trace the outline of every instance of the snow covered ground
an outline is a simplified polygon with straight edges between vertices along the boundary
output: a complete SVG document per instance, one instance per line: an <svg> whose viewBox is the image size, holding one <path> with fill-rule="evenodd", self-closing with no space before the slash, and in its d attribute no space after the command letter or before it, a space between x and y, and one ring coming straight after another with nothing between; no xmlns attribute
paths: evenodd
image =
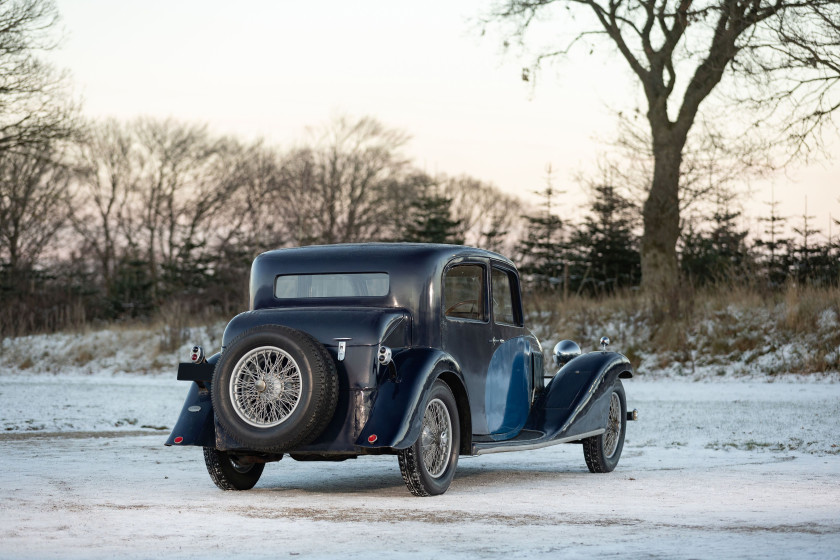
<svg viewBox="0 0 840 560"><path fill-rule="evenodd" d="M254 491L222 492L211 483L198 448L167 448L162 445L179 412L188 386L169 375L93 374L36 374L31 371L0 376L0 558L226 557L421 558L840 558L840 384L823 381L805 382L626 380L629 407L640 409L640 421L630 424L621 464L612 474L592 475L586 470L580 446L563 445L540 450L461 459L451 490L439 498L413 498L404 487L395 457L372 457L338 463L296 462L288 458L268 466Z"/></svg>

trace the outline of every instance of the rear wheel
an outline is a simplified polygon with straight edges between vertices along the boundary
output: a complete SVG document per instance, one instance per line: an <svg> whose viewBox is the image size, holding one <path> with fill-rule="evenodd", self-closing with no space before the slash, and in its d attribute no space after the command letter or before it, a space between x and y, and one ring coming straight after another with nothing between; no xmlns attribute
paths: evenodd
<svg viewBox="0 0 840 560"><path fill-rule="evenodd" d="M209 447L204 447L205 464L212 480L221 490L248 490L254 487L264 470L265 463L244 463L228 453Z"/></svg>
<svg viewBox="0 0 840 560"><path fill-rule="evenodd" d="M460 444L460 427L457 406L453 395L447 384L439 380L433 385L427 397L420 436L413 445L399 452L399 464L402 475L408 489L416 496L429 496L443 494L450 486L457 466Z"/></svg>
<svg viewBox="0 0 840 560"><path fill-rule="evenodd" d="M618 464L623 447L625 437L627 418L625 393L621 382L618 378L611 391L606 430L603 434L583 440L584 455L587 466L592 473L601 473L612 472Z"/></svg>

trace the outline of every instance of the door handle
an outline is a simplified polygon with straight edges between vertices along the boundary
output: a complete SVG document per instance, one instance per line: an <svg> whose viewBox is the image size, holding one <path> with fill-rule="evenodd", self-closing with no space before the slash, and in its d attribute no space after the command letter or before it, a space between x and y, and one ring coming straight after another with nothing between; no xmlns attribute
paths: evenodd
<svg viewBox="0 0 840 560"><path fill-rule="evenodd" d="M494 344L506 342L505 341L504 339L498 339L494 337L489 341Z"/></svg>

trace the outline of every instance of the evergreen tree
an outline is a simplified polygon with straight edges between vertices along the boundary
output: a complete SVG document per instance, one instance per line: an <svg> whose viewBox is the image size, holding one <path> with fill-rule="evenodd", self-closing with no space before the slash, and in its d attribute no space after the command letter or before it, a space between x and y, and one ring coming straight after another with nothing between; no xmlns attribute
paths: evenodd
<svg viewBox="0 0 840 560"><path fill-rule="evenodd" d="M790 240L782 237L784 225L787 219L779 215L778 210L779 202L775 200L774 191L772 191L771 201L766 203L770 208L769 217L759 219L766 224L763 232L765 236L769 236L769 240L763 238L756 241L756 247L763 248L766 252L765 268L768 281L771 287L781 287L786 281L789 273L790 263Z"/></svg>
<svg viewBox="0 0 840 560"><path fill-rule="evenodd" d="M485 249L497 252L502 252L506 240L510 230L503 229L506 222L506 217L502 214L494 214L490 222L488 230L481 232L481 247Z"/></svg>
<svg viewBox="0 0 840 560"><path fill-rule="evenodd" d="M793 246L793 276L799 282L806 282L821 283L824 275L823 269L826 268L828 255L825 247L818 245L815 238L821 231L812 227L814 216L809 216L807 212L807 198L806 196L804 213L801 217L801 225L791 228L799 237L799 242Z"/></svg>
<svg viewBox="0 0 840 560"><path fill-rule="evenodd" d="M130 250L117 262L112 279L112 284L107 292L111 295L108 302L110 309L110 315L114 318L124 315L135 317L148 315L155 306L152 290L153 284L149 271L149 265L136 251Z"/></svg>
<svg viewBox="0 0 840 560"><path fill-rule="evenodd" d="M833 220L829 216L829 234L825 243L819 243L816 237L822 233L819 229L811 227L814 217L807 215L807 198L805 212L801 217L801 226L792 228L800 237L800 243L793 245L793 253L792 264L793 276L798 282L819 285L833 285L838 283L840 274L840 257L832 241L831 228Z"/></svg>
<svg viewBox="0 0 840 560"><path fill-rule="evenodd" d="M727 193L718 193L717 206L712 219L713 228L709 232L697 231L691 223L682 238L681 265L683 271L697 284L706 284L733 278L746 270L751 260L750 254L746 243L747 231L742 231L737 228L736 220L741 216L741 212L730 210L731 195Z"/></svg>
<svg viewBox="0 0 840 560"><path fill-rule="evenodd" d="M407 222L402 235L404 241L423 243L441 243L462 244L464 239L460 220L452 220L451 206L452 200L429 189L420 196L409 209Z"/></svg>
<svg viewBox="0 0 840 560"><path fill-rule="evenodd" d="M547 168L546 188L536 193L543 198L543 210L534 216L523 216L526 222L526 233L517 246L517 251L521 265L520 270L528 282L539 288L552 288L562 284L565 290L569 288L564 281L568 263L566 256L566 248L563 242L563 222L552 212L553 200L558 193L553 187L553 173L550 164Z"/></svg>
<svg viewBox="0 0 840 560"><path fill-rule="evenodd" d="M578 290L585 290L592 293L614 292L618 288L638 285L641 279L641 261L634 229L635 224L633 204L618 193L616 188L610 185L597 185L594 189L590 212L583 225L574 237L574 245L578 247L577 253L586 265L582 275L577 269L571 277L579 280Z"/></svg>

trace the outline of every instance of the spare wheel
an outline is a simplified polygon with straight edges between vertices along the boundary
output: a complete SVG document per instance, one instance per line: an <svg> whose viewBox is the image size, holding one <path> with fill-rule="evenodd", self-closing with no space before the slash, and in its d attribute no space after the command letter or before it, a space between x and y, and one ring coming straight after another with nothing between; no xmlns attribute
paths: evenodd
<svg viewBox="0 0 840 560"><path fill-rule="evenodd" d="M246 449L270 452L285 452L311 441L321 433L332 418L337 403L338 385L335 364L326 348L305 332L277 325L263 325L248 330L237 337L227 346L216 366L211 389L212 402L217 419L228 434Z"/></svg>

